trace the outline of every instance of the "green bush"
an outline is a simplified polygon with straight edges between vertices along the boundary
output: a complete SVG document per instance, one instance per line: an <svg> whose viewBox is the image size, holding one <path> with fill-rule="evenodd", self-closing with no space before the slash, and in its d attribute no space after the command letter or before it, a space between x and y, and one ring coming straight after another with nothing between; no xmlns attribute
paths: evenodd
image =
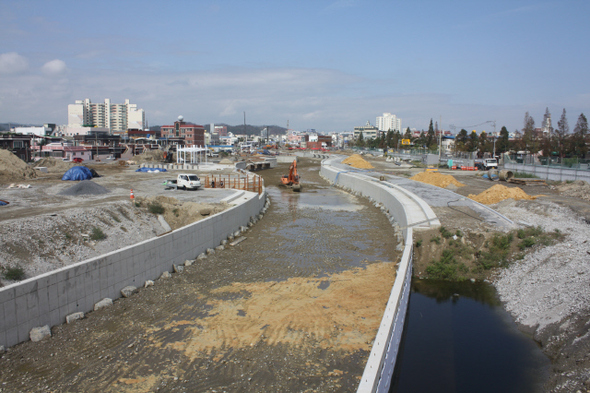
<svg viewBox="0 0 590 393"><path fill-rule="evenodd" d="M525 250L523 249L531 247L536 244L535 238L529 237L527 238L526 238L519 244L519 248L522 250Z"/></svg>
<svg viewBox="0 0 590 393"><path fill-rule="evenodd" d="M106 238L106 234L103 232L101 228L95 227L94 227L90 236L90 239L96 241L102 240Z"/></svg>
<svg viewBox="0 0 590 393"><path fill-rule="evenodd" d="M25 273L23 268L16 266L18 267L11 267L6 269L3 274L4 278L10 280L19 281L24 279L25 277Z"/></svg>
<svg viewBox="0 0 590 393"><path fill-rule="evenodd" d="M433 242L437 244L438 245L440 244L441 240L441 238L439 237L434 237L430 239L430 242Z"/></svg>
<svg viewBox="0 0 590 393"><path fill-rule="evenodd" d="M155 202L148 205L148 211L153 214L163 214L165 211L164 207L158 203L156 202Z"/></svg>
<svg viewBox="0 0 590 393"><path fill-rule="evenodd" d="M415 247L418 248L422 245L422 240L418 240L417 242L416 240Z"/></svg>
<svg viewBox="0 0 590 393"><path fill-rule="evenodd" d="M465 272L469 269L462 263L457 262L452 251L448 250L443 250L443 251L440 261L434 261L427 267L426 271L430 279L455 280L460 280L464 278L459 275L460 272Z"/></svg>

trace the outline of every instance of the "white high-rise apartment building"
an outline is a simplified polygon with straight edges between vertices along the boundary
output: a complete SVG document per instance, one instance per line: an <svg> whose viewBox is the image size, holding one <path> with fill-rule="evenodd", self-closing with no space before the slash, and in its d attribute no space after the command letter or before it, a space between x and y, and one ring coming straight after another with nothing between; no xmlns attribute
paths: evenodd
<svg viewBox="0 0 590 393"><path fill-rule="evenodd" d="M143 130L145 126L145 113L143 109L138 109L136 104L131 104L127 98L123 104L115 104L111 103L110 99L105 99L104 103L91 103L90 99L84 100L76 100L74 104L68 104L68 127L80 127L87 126L108 128L111 133L125 133L129 129L136 129Z"/></svg>
<svg viewBox="0 0 590 393"><path fill-rule="evenodd" d="M384 113L383 116L376 117L376 125L379 131L387 132L391 129L393 131L398 131L401 133L402 128L401 125L401 119L396 116L389 113Z"/></svg>

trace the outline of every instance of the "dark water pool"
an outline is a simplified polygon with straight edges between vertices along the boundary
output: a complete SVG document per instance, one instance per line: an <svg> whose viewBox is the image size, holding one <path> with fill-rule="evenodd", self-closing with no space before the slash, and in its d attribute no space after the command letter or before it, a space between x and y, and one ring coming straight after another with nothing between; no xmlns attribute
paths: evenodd
<svg viewBox="0 0 590 393"><path fill-rule="evenodd" d="M493 287L482 283L454 283L425 280L413 280L412 289L404 334L390 391L398 393L415 392L489 392L516 393L541 392L548 375L549 361L532 339L520 332L499 303Z"/></svg>

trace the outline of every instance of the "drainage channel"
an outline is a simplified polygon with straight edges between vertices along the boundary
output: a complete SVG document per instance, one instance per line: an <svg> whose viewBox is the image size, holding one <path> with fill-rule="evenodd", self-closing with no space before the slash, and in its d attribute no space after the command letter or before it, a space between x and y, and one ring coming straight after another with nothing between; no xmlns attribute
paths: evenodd
<svg viewBox="0 0 590 393"><path fill-rule="evenodd" d="M387 218L367 201L330 186L318 177L319 162L303 162L298 167L303 180L303 190L300 194L278 187L283 167L262 172L272 205L263 218L245 234L246 240L195 263L127 299L121 299L109 308L90 313L84 320L54 328L52 337L37 343L28 342L14 347L0 359L1 391L177 391L181 392L264 391L356 391L395 278L399 239Z"/></svg>

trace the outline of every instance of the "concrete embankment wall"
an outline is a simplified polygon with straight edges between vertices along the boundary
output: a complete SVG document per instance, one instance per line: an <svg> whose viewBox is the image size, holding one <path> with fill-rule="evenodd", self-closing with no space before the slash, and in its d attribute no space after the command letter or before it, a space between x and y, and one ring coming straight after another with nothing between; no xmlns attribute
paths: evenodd
<svg viewBox="0 0 590 393"><path fill-rule="evenodd" d="M178 265L189 259L193 259L209 248L213 248L242 226L246 226L253 216L257 216L263 208L266 201L266 193L259 194L250 192L240 191L236 194L240 199L240 203L220 213L169 233L125 248L65 267L0 289L0 346L11 346L29 339L29 333L32 328L47 325L52 326L64 323L67 315L77 312L87 312L92 310L95 303L105 298L115 299L121 297L120 290L127 286L141 287L146 280L152 280L158 277L165 271L171 271L173 265Z"/></svg>
<svg viewBox="0 0 590 393"><path fill-rule="evenodd" d="M402 336L405 317L407 311L412 273L413 228L407 224L411 221L405 207L395 196L393 190L378 183L366 180L354 173L329 165L340 161L342 157L322 161L321 175L338 186L351 190L382 204L400 227L403 228L404 246L403 252L389 299L357 392L388 392L390 385Z"/></svg>

